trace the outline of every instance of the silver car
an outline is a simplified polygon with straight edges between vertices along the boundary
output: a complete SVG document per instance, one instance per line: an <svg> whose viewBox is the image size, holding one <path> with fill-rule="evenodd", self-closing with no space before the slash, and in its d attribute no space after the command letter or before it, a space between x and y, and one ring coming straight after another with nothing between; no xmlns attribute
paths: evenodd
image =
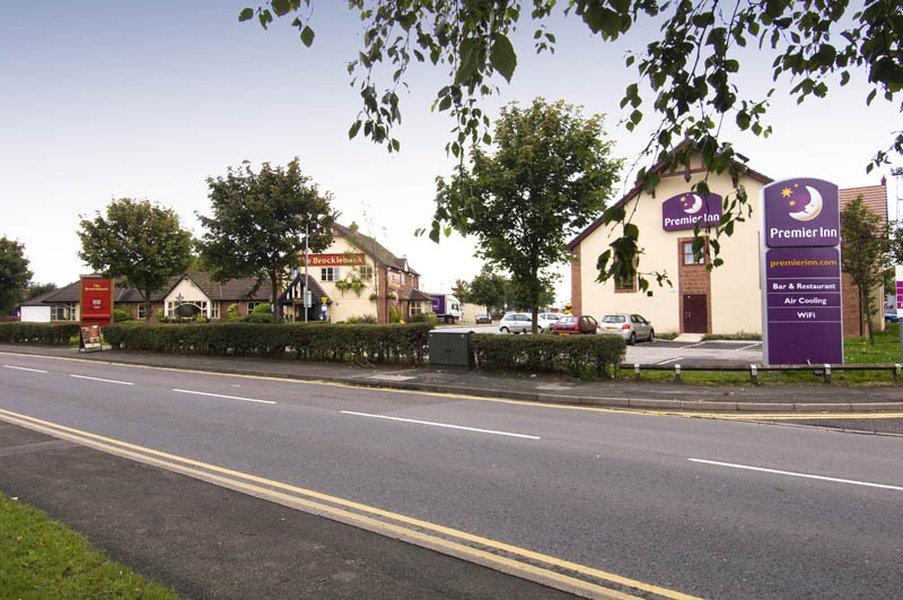
<svg viewBox="0 0 903 600"><path fill-rule="evenodd" d="M618 334L622 336L628 344L633 344L639 340L654 341L654 330L651 322L637 314L622 313L606 314L601 321L601 328L600 333L607 334Z"/></svg>
<svg viewBox="0 0 903 600"><path fill-rule="evenodd" d="M523 333L530 332L532 328L532 316L526 313L508 313L501 318L499 328L499 333Z"/></svg>

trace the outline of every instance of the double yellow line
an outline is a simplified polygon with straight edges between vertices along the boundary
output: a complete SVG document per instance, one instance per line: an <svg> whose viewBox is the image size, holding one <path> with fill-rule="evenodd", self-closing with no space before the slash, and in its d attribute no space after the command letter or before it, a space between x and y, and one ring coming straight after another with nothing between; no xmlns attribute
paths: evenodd
<svg viewBox="0 0 903 600"><path fill-rule="evenodd" d="M429 549L586 598L597 599L626 599L638 596L688 600L694 597L679 592L469 533L338 497L148 448L14 412L0 409L0 420L129 459L159 467L277 503Z"/></svg>

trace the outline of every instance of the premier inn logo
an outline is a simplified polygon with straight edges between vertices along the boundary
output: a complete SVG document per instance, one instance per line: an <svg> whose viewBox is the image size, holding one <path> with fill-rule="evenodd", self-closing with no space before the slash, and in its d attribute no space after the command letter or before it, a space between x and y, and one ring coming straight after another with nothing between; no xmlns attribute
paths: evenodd
<svg viewBox="0 0 903 600"><path fill-rule="evenodd" d="M722 213L722 197L716 194L710 194L706 196L690 192L685 192L671 197L662 203L662 227L666 231L693 229L698 224L704 228L720 224Z"/></svg>

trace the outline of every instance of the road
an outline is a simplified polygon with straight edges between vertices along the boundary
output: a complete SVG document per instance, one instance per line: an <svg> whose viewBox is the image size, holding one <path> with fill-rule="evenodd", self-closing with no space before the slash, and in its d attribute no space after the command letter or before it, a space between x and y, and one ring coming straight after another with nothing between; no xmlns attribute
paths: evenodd
<svg viewBox="0 0 903 600"><path fill-rule="evenodd" d="M407 393L281 380L174 371L0 354L0 409L32 417L372 507L480 537L480 544L505 544L608 574L663 588L663 595L685 594L715 598L892 598L903 589L903 459L903 437L866 435L767 424L636 414L596 409L561 408L433 394Z"/></svg>

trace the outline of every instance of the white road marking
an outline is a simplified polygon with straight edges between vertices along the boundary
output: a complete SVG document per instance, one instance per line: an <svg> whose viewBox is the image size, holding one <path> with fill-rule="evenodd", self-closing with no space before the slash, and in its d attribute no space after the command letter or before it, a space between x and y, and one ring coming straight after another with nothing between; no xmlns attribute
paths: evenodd
<svg viewBox="0 0 903 600"><path fill-rule="evenodd" d="M127 386L135 385L131 382L128 382L95 377L81 375L71 374L68 376L75 378L94 381L123 385L129 385Z"/></svg>
<svg viewBox="0 0 903 600"><path fill-rule="evenodd" d="M540 437L531 435L502 431L477 428L449 424L436 422L396 417L366 413L351 411L339 411L343 414L367 417L425 425L483 433L535 440L541 439Z"/></svg>
<svg viewBox="0 0 903 600"><path fill-rule="evenodd" d="M693 462L726 467L747 470L812 479L878 488L903 491L903 486L860 481L816 475L766 468L723 462L692 458L687 459Z"/></svg>
<svg viewBox="0 0 903 600"><path fill-rule="evenodd" d="M196 395L220 398L265 404L276 404L276 401L262 400L236 396L212 393L197 391L173 388L174 393L175 392Z"/></svg>
<svg viewBox="0 0 903 600"><path fill-rule="evenodd" d="M31 372L42 373L46 374L49 371L44 370L24 367L8 365L3 365L4 368L18 370Z"/></svg>
<svg viewBox="0 0 903 600"><path fill-rule="evenodd" d="M745 347L744 345L743 347L736 349L739 351L747 350L761 345L761 343L760 342L756 342Z"/></svg>
<svg viewBox="0 0 903 600"><path fill-rule="evenodd" d="M664 360L657 363L655 364L659 365L663 365L672 362L680 360L684 357L682 356L677 356L679 357Z"/></svg>

